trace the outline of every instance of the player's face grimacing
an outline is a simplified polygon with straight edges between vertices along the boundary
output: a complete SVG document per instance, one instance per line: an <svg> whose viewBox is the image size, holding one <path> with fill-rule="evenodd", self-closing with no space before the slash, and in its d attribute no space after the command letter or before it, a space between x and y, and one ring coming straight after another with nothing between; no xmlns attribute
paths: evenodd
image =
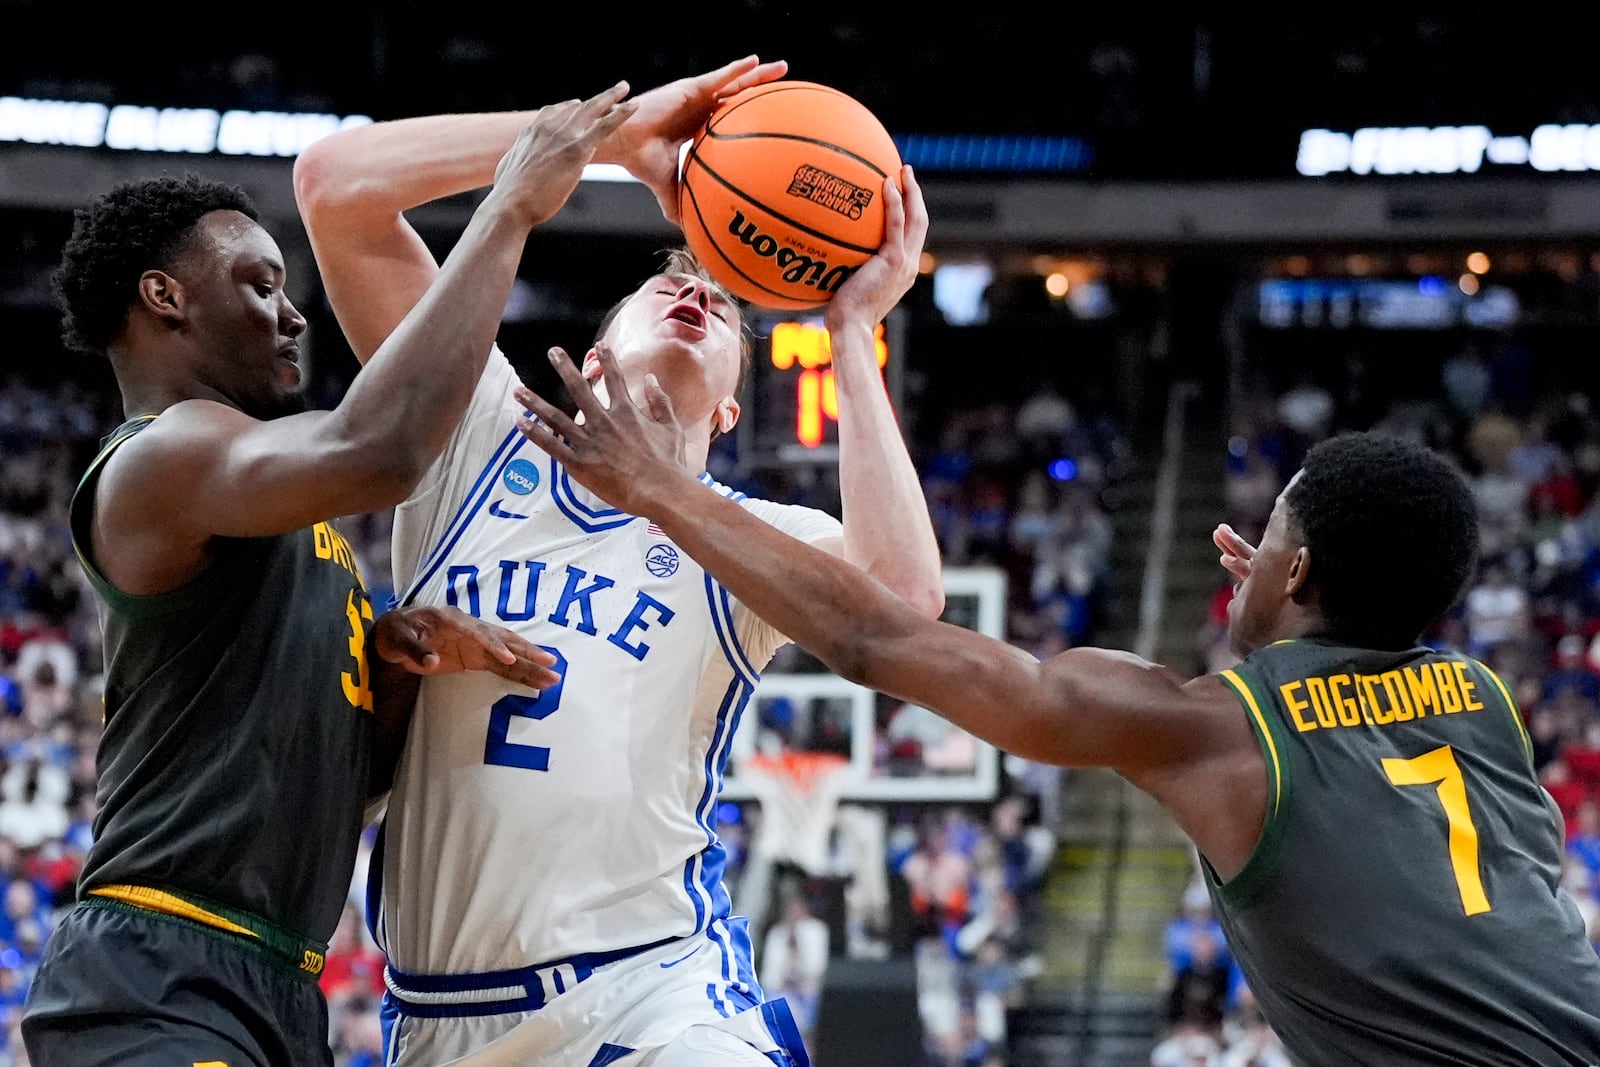
<svg viewBox="0 0 1600 1067"><path fill-rule="evenodd" d="M1303 585L1309 560L1295 530L1285 498L1299 476L1298 472L1277 499L1250 565L1249 575L1238 586L1228 608L1230 649L1237 655L1244 656L1280 638L1284 612L1289 609L1294 595Z"/></svg>
<svg viewBox="0 0 1600 1067"><path fill-rule="evenodd" d="M615 354L636 403L643 405L643 384L646 373L654 373L672 400L678 419L686 426L704 422L716 414L721 432L731 429L739 409L734 395L738 384L741 356L741 311L735 302L711 282L693 275L669 274L652 277L619 309L602 338ZM585 361L584 375L596 381L601 373L598 361L592 357Z"/></svg>
<svg viewBox="0 0 1600 1067"><path fill-rule="evenodd" d="M307 323L286 295L282 252L261 225L236 212L219 211L202 218L196 238L198 245L178 269L190 298L186 307L190 328L208 339L202 351L215 354L200 372L207 382L252 417L266 419L303 410L299 339Z"/></svg>

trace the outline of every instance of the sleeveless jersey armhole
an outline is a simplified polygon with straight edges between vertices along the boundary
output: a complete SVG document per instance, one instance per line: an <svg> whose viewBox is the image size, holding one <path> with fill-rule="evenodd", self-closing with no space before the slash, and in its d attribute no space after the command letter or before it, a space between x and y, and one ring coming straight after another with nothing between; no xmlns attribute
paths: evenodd
<svg viewBox="0 0 1600 1067"><path fill-rule="evenodd" d="M69 503L68 522L73 550L83 571L102 598L119 611L131 617L151 617L191 608L206 602L215 583L224 579L226 569L220 551L207 566L191 580L167 592L149 595L130 594L115 586L92 558L92 521L96 505L95 496L104 465L119 448L159 416L147 416L136 426L124 426L125 431L109 440L82 475Z"/></svg>
<svg viewBox="0 0 1600 1067"><path fill-rule="evenodd" d="M1519 736L1522 750L1527 759L1529 771L1537 778L1534 755L1530 738L1516 701L1502 679L1486 664L1469 657L1469 661L1478 667L1491 682L1504 700L1504 706Z"/></svg>
<svg viewBox="0 0 1600 1067"><path fill-rule="evenodd" d="M1242 908L1257 893L1275 871L1291 796L1291 783L1286 749L1276 734L1273 718L1267 714L1262 701L1246 679L1234 670L1225 670L1219 675L1239 699L1258 742L1266 765L1268 794L1265 820L1254 849L1241 870L1229 880L1223 881L1202 855L1200 861L1206 877L1230 905Z"/></svg>

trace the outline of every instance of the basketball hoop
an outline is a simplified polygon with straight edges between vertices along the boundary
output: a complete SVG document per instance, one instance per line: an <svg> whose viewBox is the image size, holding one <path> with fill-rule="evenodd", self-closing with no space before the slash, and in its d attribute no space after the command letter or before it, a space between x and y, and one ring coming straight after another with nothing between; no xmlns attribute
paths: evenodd
<svg viewBox="0 0 1600 1067"><path fill-rule="evenodd" d="M738 768L740 781L747 783L760 807L760 824L750 844L748 865L740 886L741 908L750 918L752 929L760 929L767 903L766 899L775 864L787 861L812 876L826 875L831 867L831 839L841 794L854 776L850 759L831 753L787 749L777 754L754 753L740 761Z"/></svg>
<svg viewBox="0 0 1600 1067"><path fill-rule="evenodd" d="M812 875L825 874L830 862L830 838L839 799L852 768L849 759L832 753L786 749L778 754L755 753L740 762L739 779L748 783L760 806L761 824L751 849L769 861L788 860Z"/></svg>

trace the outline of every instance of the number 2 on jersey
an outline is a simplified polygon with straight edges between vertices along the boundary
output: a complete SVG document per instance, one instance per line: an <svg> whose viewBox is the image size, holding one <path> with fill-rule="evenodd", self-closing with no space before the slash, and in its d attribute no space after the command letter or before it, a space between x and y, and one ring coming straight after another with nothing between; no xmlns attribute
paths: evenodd
<svg viewBox="0 0 1600 1067"><path fill-rule="evenodd" d="M1391 783L1398 787L1433 785L1447 818L1449 853L1463 908L1468 916L1490 911L1479 868L1479 837L1470 810L1463 776L1450 745L1446 745L1410 759L1389 758L1381 761Z"/></svg>
<svg viewBox="0 0 1600 1067"><path fill-rule="evenodd" d="M542 720L558 710L568 662L558 650L545 646L539 646L556 658L552 668L563 680L535 695L507 695L491 706L484 758L486 764L540 771L548 771L550 748L517 743L507 740L512 718Z"/></svg>

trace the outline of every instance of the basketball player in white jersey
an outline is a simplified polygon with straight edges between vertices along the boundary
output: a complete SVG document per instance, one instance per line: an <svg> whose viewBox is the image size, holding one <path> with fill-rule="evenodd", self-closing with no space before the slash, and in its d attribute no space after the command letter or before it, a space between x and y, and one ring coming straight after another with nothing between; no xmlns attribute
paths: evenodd
<svg viewBox="0 0 1600 1067"><path fill-rule="evenodd" d="M474 677L424 681L368 884L376 935L388 955L387 1064L435 1067L486 1049L489 1062L564 1067L807 1064L788 1006L762 997L745 922L732 914L714 812L732 736L766 662L787 639L750 613L646 521L623 513L582 489L517 431L519 379L496 350L449 450L395 516L394 567L401 603L448 604L508 627L555 654L562 684L540 692ZM370 355L423 291L437 266L402 211L486 185L525 112L396 119L322 139L296 163L296 192L333 308L358 358ZM827 315L839 394L843 523L821 511L728 495L780 530L851 560L932 617L943 609L941 565L928 511L876 365L873 329L913 284L928 218L910 169L884 187L887 219L884 248L832 297ZM703 473L711 438L734 427L749 338L738 306L683 253L625 299L604 322L596 342L614 352L632 394L656 380L694 426L684 464ZM648 184L672 219L678 151L722 98L786 72L752 58L640 95L636 113L594 157L622 164ZM583 372L599 377L599 358L590 351Z"/></svg>

